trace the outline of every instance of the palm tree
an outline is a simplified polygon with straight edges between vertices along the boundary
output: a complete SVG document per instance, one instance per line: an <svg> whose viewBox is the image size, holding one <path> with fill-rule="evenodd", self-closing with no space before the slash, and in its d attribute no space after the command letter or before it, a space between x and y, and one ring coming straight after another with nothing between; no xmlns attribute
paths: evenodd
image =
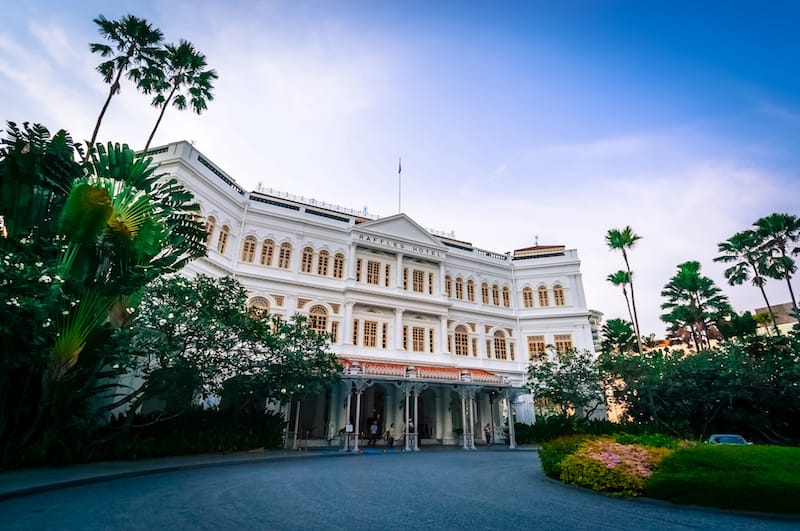
<svg viewBox="0 0 800 531"><path fill-rule="evenodd" d="M731 286L741 285L752 277L752 284L759 288L767 306L771 320L777 334L780 335L772 308L766 294L764 287L766 280L763 272L767 270L766 255L759 248L762 242L757 232L749 230L736 233L727 240L718 244L718 248L721 255L715 258L714 262L735 263L724 271L724 275Z"/></svg>
<svg viewBox="0 0 800 531"><path fill-rule="evenodd" d="M199 114L207 108L207 101L213 100L213 86L212 81L219 77L214 70L204 69L207 65L205 56L194 48L190 42L181 39L179 46L169 44L165 46L166 52L164 67L164 78L153 87L158 92L151 105L162 108L158 119L147 141L144 150L148 149L167 107L171 102L178 110L183 110L190 104L195 113ZM188 92L188 102L187 95L182 93L183 89ZM169 90L168 96L163 95Z"/></svg>
<svg viewBox="0 0 800 531"><path fill-rule="evenodd" d="M794 315L800 322L800 314L798 314L797 302L791 284L791 277L797 268L794 260L787 254L797 254L797 248L790 249L790 246L796 244L800 238L800 218L791 214L779 213L773 213L756 221L754 224L757 228L757 232L763 239L762 250L768 254L770 261L769 269L771 278L785 279L789 290Z"/></svg>
<svg viewBox="0 0 800 531"><path fill-rule="evenodd" d="M101 15L93 21L98 25L99 33L113 44L90 43L91 51L109 59L98 65L97 70L103 77L105 83L110 84L109 93L98 117L88 148L92 150L103 118L113 96L120 92L120 78L127 71L127 76L141 90L146 94L152 90L156 82L163 77L162 67L164 52L161 46L163 36L160 30L151 26L146 20L130 15L123 16L119 21L108 20Z"/></svg>
<svg viewBox="0 0 800 531"><path fill-rule="evenodd" d="M711 279L700 274L700 263L696 261L689 261L678 265L678 272L662 290L661 295L667 298L667 302L662 304L661 308L669 311L661 315L661 319L671 325L672 332L689 331L698 351L703 345L710 346L709 339L712 326L718 329L718 322L732 311L727 298Z"/></svg>
<svg viewBox="0 0 800 531"><path fill-rule="evenodd" d="M630 282L631 275L625 271L621 270L608 276L607 280L615 286L621 286L622 288L631 321L629 322L633 323L633 315L626 287ZM638 340L639 352L643 352L642 349L641 341Z"/></svg>
<svg viewBox="0 0 800 531"><path fill-rule="evenodd" d="M621 353L632 351L636 347L635 338L635 333L633 327L632 322L621 319L610 319L602 326L602 332L603 338L601 350L608 353L616 352Z"/></svg>
<svg viewBox="0 0 800 531"><path fill-rule="evenodd" d="M635 302L635 294L632 279L632 275L627 254L627 250L632 248L641 237L633 232L633 230L629 225L622 229L610 229L605 238L607 244L611 250L618 250L622 252L623 257L628 275L628 281L631 291L631 304L633 312L633 321L637 338L639 341L640 352L642 351L641 346L641 331L638 320L638 315Z"/></svg>

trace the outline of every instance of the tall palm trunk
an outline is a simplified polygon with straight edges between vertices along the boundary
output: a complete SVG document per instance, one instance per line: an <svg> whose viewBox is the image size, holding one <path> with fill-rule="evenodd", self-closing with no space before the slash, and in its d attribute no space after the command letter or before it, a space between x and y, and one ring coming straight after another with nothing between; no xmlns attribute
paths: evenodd
<svg viewBox="0 0 800 531"><path fill-rule="evenodd" d="M622 252L628 274L628 278L631 289L631 300L633 312L633 320L639 352L642 353L643 349L641 339L641 335L635 301L635 295L632 274L629 264L627 254L623 247Z"/></svg>
<svg viewBox="0 0 800 531"><path fill-rule="evenodd" d="M791 274L787 267L787 269L785 273L785 277L790 294L792 308L796 318L800 323L800 312L798 312L797 301L796 297L795 297L791 283ZM787 260L785 249L781 248L781 253L784 260Z"/></svg>
<svg viewBox="0 0 800 531"><path fill-rule="evenodd" d="M119 92L120 88L120 84L119 81L124 70L123 66L127 66L134 52L134 47L130 46L127 53L127 59L123 65L117 65L117 75L109 90L108 96L102 108L98 118L89 144L88 151L85 155L84 160L88 158L91 152L94 148L95 143L103 117L106 112L112 98L115 93Z"/></svg>
<svg viewBox="0 0 800 531"><path fill-rule="evenodd" d="M633 315L631 307L631 304L625 287L623 284L623 294L626 301L627 308L629 313L629 316L631 320L632 323L633 321ZM639 352L642 353L641 349Z"/></svg>
<svg viewBox="0 0 800 531"><path fill-rule="evenodd" d="M763 282L760 282L757 284L765 301L776 335L780 336L781 334L776 321L774 313L763 286Z"/></svg>
<svg viewBox="0 0 800 531"><path fill-rule="evenodd" d="M164 102L160 113L156 123L150 135L144 148L145 153L147 151L158 127L165 113L167 107L178 87L175 85L167 98Z"/></svg>

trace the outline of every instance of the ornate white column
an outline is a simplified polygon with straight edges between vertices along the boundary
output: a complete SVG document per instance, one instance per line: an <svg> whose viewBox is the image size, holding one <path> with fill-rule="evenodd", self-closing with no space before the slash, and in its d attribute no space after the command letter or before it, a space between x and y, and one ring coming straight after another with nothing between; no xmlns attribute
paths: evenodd
<svg viewBox="0 0 800 531"><path fill-rule="evenodd" d="M355 273L357 257L357 245L353 242L350 247L350 255L348 258L346 272L346 280L355 280Z"/></svg>
<svg viewBox="0 0 800 531"><path fill-rule="evenodd" d="M295 423L294 430L294 436L293 449L297 450L298 442L299 421L300 409L300 402L299 399L296 403Z"/></svg>
<svg viewBox="0 0 800 531"><path fill-rule="evenodd" d="M360 415L361 397L363 390L357 388L356 393L356 413L354 431L355 442L354 445L354 451L358 452L359 448L360 426Z"/></svg>
<svg viewBox="0 0 800 531"><path fill-rule="evenodd" d="M403 271L404 257L402 253L398 253L396 256L396 272L392 284L392 288L398 291L403 291Z"/></svg>
<svg viewBox="0 0 800 531"><path fill-rule="evenodd" d="M344 309L344 320L342 328L343 337L342 338L342 345L352 345L353 329L353 316L354 302L346 302Z"/></svg>
<svg viewBox="0 0 800 531"><path fill-rule="evenodd" d="M449 342L448 333L448 324L447 326L448 316L444 315L440 317L440 336L439 340L440 346L440 352L444 353L448 352L448 340Z"/></svg>
<svg viewBox="0 0 800 531"><path fill-rule="evenodd" d="M405 399L404 422L404 436L405 442L404 447L406 451L412 450L410 443L411 439L409 436L408 427L410 418L409 413L409 389L406 385L404 388ZM415 428L416 431L416 425Z"/></svg>
<svg viewBox="0 0 800 531"><path fill-rule="evenodd" d="M393 343L393 348L398 351L403 351L403 316L404 310L400 308L395 308L394 330Z"/></svg>
<svg viewBox="0 0 800 531"><path fill-rule="evenodd" d="M463 393L461 397L462 421L463 450L469 450L468 437L468 429L466 411L466 400Z"/></svg>
<svg viewBox="0 0 800 531"><path fill-rule="evenodd" d="M506 402L508 410L509 432L509 449L516 449L515 431L514 422L514 407L512 399L507 389L506 391Z"/></svg>
<svg viewBox="0 0 800 531"><path fill-rule="evenodd" d="M414 421L415 433L413 449L415 451L419 451L419 437L420 429L418 419L418 407L419 403L418 400L419 396L419 392L415 387L414 392Z"/></svg>

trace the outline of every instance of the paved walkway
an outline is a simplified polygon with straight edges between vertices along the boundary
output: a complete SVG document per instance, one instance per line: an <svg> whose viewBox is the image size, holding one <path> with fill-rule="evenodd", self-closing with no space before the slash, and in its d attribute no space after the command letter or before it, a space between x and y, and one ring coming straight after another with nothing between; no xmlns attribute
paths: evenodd
<svg viewBox="0 0 800 531"><path fill-rule="evenodd" d="M240 465L273 460L313 458L318 457L351 456L357 454L338 451L337 447L324 447L305 451L285 450L254 451L225 454L212 454L166 457L162 458L89 463L69 466L14 470L0 473L0 500L4 500L63 488L164 472L211 467ZM444 446L423 448L424 451L465 451L458 446ZM362 448L362 453L384 453L383 448ZM491 451L504 451L508 449L504 446L493 446ZM524 447L519 450L531 450L533 447ZM391 451L395 453L401 451L396 449ZM487 451L484 446L480 451Z"/></svg>

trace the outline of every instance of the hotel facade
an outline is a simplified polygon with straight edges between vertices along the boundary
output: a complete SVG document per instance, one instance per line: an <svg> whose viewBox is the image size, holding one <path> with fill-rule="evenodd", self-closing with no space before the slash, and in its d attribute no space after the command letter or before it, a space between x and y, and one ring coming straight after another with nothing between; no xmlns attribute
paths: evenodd
<svg viewBox="0 0 800 531"><path fill-rule="evenodd" d="M161 172L172 175L193 192L208 226L208 255L189 264L186 275L233 276L249 291L249 304L286 317L298 313L306 315L311 328L332 335L331 348L344 368L341 384L321 395L292 404L284 411L290 426L292 444L339 444L343 438L357 449L359 438L345 437L344 432L367 433L375 420L382 435L391 427L410 450L426 444L462 445L466 449L485 442L486 426L491 442L514 445L513 422L534 422L532 399L525 387L528 363L545 355L545 347L594 349L577 252L560 246L533 246L505 254L479 249L450 235L424 229L404 213L383 218L265 189L248 192L188 142L177 142L148 151Z"/></svg>

